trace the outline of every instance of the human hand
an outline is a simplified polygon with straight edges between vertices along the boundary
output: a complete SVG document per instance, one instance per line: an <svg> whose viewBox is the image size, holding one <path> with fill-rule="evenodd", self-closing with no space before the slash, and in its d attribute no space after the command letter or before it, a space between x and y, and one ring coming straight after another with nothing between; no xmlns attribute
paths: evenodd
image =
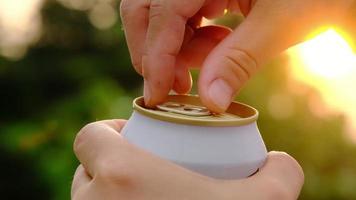
<svg viewBox="0 0 356 200"><path fill-rule="evenodd" d="M249 199L270 200L280 199L287 200L297 199L304 181L303 173L301 168L295 160L287 154L278 152L270 152L266 162L259 172L249 178L238 180L218 180L200 175L185 169L170 162L159 158L128 143L119 133L126 121L120 120L108 120L90 124L86 126L78 133L74 145L74 150L76 155L81 163L74 176L72 187L72 199L78 200L103 199L116 199L149 200L153 199L158 200L214 200L219 199L224 200Z"/></svg>
<svg viewBox="0 0 356 200"><path fill-rule="evenodd" d="M313 0L200 0L121 0L121 14L128 44L133 64L136 70L143 75L145 82L144 93L146 106L153 106L164 101L171 88L178 93L188 93L192 84L188 67L202 67L198 83L198 91L203 104L213 111L218 112L224 112L233 98L245 83L259 68L267 60L287 48L303 40L306 35L316 27L325 23L332 23L348 9L355 0ZM243 23L232 32L225 27L210 26L206 27L200 27L201 17L213 18L223 14L225 9L241 11L246 17Z"/></svg>

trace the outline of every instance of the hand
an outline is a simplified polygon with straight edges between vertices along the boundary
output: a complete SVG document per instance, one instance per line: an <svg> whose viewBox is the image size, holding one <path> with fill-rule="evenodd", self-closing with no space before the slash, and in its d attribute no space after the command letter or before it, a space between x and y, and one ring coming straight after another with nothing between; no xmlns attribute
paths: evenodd
<svg viewBox="0 0 356 200"><path fill-rule="evenodd" d="M294 159L285 153L275 152L270 152L265 165L259 172L251 177L240 180L217 180L194 173L144 151L128 143L119 133L125 121L119 120L108 120L90 124L84 127L79 133L74 144L74 150L76 155L81 163L75 174L72 186L72 199L78 200L103 199L162 200L217 200L215 199L227 200L246 199L270 200L280 199L287 200L297 199L304 180L302 169Z"/></svg>
<svg viewBox="0 0 356 200"><path fill-rule="evenodd" d="M316 27L325 23L332 23L345 13L354 0L341 0L335 1L322 0L209 0L121 0L121 15L133 64L136 70L143 75L145 82L144 93L146 106L153 106L164 101L171 88L180 93L186 93L190 90L192 82L188 67L202 67L198 83L199 94L203 103L211 110L217 112L224 112L233 98L245 83L258 69L266 60L295 44L302 41L305 36ZM242 12L246 17L245 21L231 33L228 28L214 26L200 27L201 17L214 18L223 14L225 9Z"/></svg>

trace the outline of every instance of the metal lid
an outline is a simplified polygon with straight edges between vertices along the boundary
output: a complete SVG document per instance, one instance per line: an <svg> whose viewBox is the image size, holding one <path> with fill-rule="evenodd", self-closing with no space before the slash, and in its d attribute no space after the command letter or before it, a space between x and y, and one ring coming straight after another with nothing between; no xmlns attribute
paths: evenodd
<svg viewBox="0 0 356 200"><path fill-rule="evenodd" d="M144 104L144 98L140 97L136 98L133 102L133 108L138 112L148 117L164 121L175 123L191 125L204 126L224 127L225 126L240 126L244 125L249 124L257 120L258 116L258 111L254 108L245 104L237 102L232 102L226 112L221 114L217 114L210 112L207 108L203 106L198 96L188 95L169 95L166 102L158 106L154 109L146 108Z"/></svg>

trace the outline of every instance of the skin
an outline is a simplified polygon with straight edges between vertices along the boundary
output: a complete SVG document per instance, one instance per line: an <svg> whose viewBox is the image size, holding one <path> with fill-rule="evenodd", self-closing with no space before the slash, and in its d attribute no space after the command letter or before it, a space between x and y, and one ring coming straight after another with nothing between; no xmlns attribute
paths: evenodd
<svg viewBox="0 0 356 200"><path fill-rule="evenodd" d="M354 0L221 0L121 0L121 15L129 49L134 67L145 79L144 94L146 106L151 107L163 102L172 88L178 93L186 93L190 91L192 83L189 68L196 67L201 69L198 84L199 95L203 103L211 110L215 112L224 112L233 98L252 75L269 59L304 39L306 35L321 25L333 23L341 23L343 17L354 4ZM199 27L202 16L212 19L223 14L225 9L235 12L241 12L247 17L234 31L224 27L211 26L207 27Z"/></svg>
<svg viewBox="0 0 356 200"><path fill-rule="evenodd" d="M164 101L171 89L183 94L189 92L192 84L189 68L196 67L201 69L198 85L199 95L203 103L213 112L224 112L233 98L249 78L269 59L291 46L302 41L307 34L320 25L340 22L342 18L354 4L354 0L194 0L121 0L121 15L134 68L145 78L144 96L146 106L152 107ZM72 199L95 199L176 200L221 199L225 200L248 199L297 199L304 181L304 177L301 167L293 158L283 152L270 152L265 164L257 174L246 179L225 181L213 179L194 173L148 153L128 143L119 133L125 121L121 120L108 120L87 125L79 132L74 145L75 154L81 163L75 174L72 187ZM234 30L216 26L200 27L201 17L212 19L223 14L225 9L243 13L246 17L243 23Z"/></svg>
<svg viewBox="0 0 356 200"><path fill-rule="evenodd" d="M78 134L75 140L74 147L74 151L81 164L77 169L74 178L72 186L72 199L77 200L105 199L106 200L115 199L154 200L214 200L218 199L227 200L246 199L273 200L277 199L290 200L297 199L304 181L304 176L301 168L297 162L287 154L280 152L270 152L264 166L253 176L245 179L237 180L217 180L194 173L144 151L128 143L120 134L120 130L125 125L125 120L107 120L90 124L84 127Z"/></svg>

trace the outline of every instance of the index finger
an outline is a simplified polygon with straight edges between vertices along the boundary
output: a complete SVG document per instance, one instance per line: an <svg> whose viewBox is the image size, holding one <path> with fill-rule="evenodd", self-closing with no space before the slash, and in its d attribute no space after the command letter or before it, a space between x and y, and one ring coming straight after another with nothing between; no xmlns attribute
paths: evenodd
<svg viewBox="0 0 356 200"><path fill-rule="evenodd" d="M145 98L145 104L148 106L153 106L164 101L164 100L173 86L175 74L175 68L176 57L184 40L185 26L188 19L197 13L204 3L204 0L198 0L192 1L188 0L172 1L166 1L152 0L150 5L149 18L149 22L145 46L144 54L142 58L143 66L143 75L145 79L145 90L144 94Z"/></svg>
<svg viewBox="0 0 356 200"><path fill-rule="evenodd" d="M148 12L149 2L146 0L134 0L136 1L128 0L122 0L120 6L120 13L122 20L124 26L125 36L130 53L132 63L136 71L140 74L142 74L142 54L144 49L144 45L145 39L148 23Z"/></svg>
<svg viewBox="0 0 356 200"><path fill-rule="evenodd" d="M76 172L75 172L72 184L71 193L71 198L74 199L73 197L77 195L78 191L81 190L89 185L91 181L91 177L89 177L86 171L82 165L79 165L77 168Z"/></svg>
<svg viewBox="0 0 356 200"><path fill-rule="evenodd" d="M115 154L118 150L123 142L122 137L119 133L126 122L123 120L106 120L89 124L82 128L76 137L74 144L74 151L77 157L83 166L87 171L91 177L94 177L104 166L107 160L113 159L117 159L117 154Z"/></svg>

